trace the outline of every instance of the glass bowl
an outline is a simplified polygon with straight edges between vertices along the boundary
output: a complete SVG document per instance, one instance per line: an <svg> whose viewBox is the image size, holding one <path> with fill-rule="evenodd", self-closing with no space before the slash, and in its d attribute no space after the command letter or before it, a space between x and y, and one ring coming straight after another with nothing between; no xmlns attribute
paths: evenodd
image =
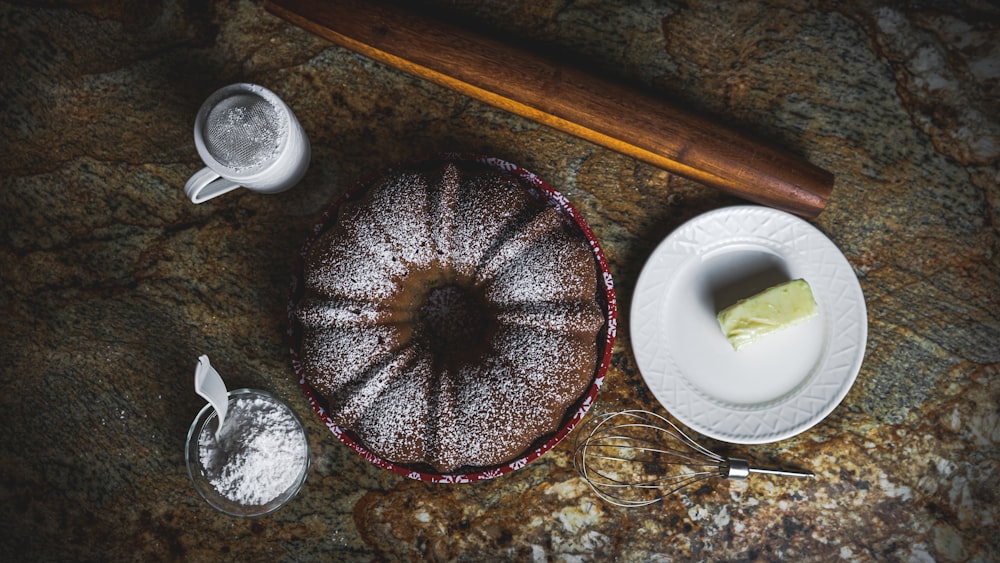
<svg viewBox="0 0 1000 563"><path fill-rule="evenodd" d="M216 443L215 434L218 418L215 410L209 403L199 412L188 432L185 457L188 472L195 489L211 506L230 516L249 518L264 516L281 508L297 494L306 480L310 463L310 452L307 436L301 420L292 409L274 395L265 391L250 389L237 389L228 392L229 407L220 442ZM247 454L234 453L230 450L237 444L236 439L253 439L251 425L243 424L239 428L230 425L244 421L235 408L240 399L265 401L277 413L289 415L283 419L293 425L292 436L301 438L303 447L290 452L285 450L282 462L289 463L285 470L267 472L278 460L260 450ZM270 498L241 500L239 490L233 491L234 483L240 481L241 473L236 464L245 460L249 455L262 462L256 470L244 468L247 473L254 471L254 476L247 476L246 482L260 484L259 476L273 476L278 486L287 481L289 485L275 495L266 495ZM219 448L220 443L229 454L224 465L228 471L224 472L206 467L201 455L203 444L207 453L213 452L217 455L223 450ZM224 480L229 484L230 493L226 494L216 486ZM295 468L295 473L289 473L287 467Z"/></svg>

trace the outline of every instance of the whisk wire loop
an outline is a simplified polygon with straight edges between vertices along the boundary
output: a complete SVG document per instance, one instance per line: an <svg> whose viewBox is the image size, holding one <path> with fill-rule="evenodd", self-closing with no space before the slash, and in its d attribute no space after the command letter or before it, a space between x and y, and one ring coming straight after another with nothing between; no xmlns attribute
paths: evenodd
<svg viewBox="0 0 1000 563"><path fill-rule="evenodd" d="M590 421L589 432L585 427L577 439L574 455L574 465L581 476L600 498L615 505L629 507L644 506L660 501L665 497L695 483L715 477L744 479L751 473L804 477L812 477L813 473L803 472L752 468L745 459L722 457L697 443L666 418L651 412L638 410L627 410L597 416Z"/></svg>

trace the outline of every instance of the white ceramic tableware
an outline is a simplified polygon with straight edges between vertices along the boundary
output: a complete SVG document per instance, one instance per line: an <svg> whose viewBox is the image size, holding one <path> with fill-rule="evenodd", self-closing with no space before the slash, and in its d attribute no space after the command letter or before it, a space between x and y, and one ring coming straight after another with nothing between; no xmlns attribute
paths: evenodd
<svg viewBox="0 0 1000 563"><path fill-rule="evenodd" d="M311 148L304 130L289 107L275 94L262 86L246 83L237 83L219 89L204 102L197 115L194 127L194 139L197 150L206 167L194 174L185 184L185 193L193 203L200 203L241 187L260 193L270 194L282 192L291 188L304 176L310 162Z"/></svg>

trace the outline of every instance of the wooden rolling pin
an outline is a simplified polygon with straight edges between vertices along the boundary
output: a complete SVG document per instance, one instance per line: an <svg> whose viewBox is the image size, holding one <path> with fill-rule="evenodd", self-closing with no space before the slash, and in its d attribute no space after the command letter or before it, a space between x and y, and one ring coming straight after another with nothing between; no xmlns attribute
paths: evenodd
<svg viewBox="0 0 1000 563"><path fill-rule="evenodd" d="M326 39L378 61L498 107L746 199L808 217L815 217L823 210L832 192L834 175L788 153L669 104L653 96L603 80L568 65L539 56L520 47L429 18L396 5L357 0L267 0L267 10Z"/></svg>

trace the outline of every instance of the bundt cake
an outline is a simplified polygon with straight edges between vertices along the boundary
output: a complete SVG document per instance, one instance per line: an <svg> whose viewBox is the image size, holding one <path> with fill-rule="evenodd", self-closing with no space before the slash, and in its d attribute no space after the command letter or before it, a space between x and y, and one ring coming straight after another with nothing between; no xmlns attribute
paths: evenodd
<svg viewBox="0 0 1000 563"><path fill-rule="evenodd" d="M332 421L350 432L374 454L393 463L431 468L438 473L494 466L513 460L559 428L567 410L591 385L599 360L598 335L606 319L598 301L597 267L587 239L559 210L526 188L526 180L496 168L467 161L449 161L408 166L370 183L364 193L340 206L335 222L308 250L303 266L304 292L294 312L301 328L301 370L310 385L327 400Z"/></svg>

